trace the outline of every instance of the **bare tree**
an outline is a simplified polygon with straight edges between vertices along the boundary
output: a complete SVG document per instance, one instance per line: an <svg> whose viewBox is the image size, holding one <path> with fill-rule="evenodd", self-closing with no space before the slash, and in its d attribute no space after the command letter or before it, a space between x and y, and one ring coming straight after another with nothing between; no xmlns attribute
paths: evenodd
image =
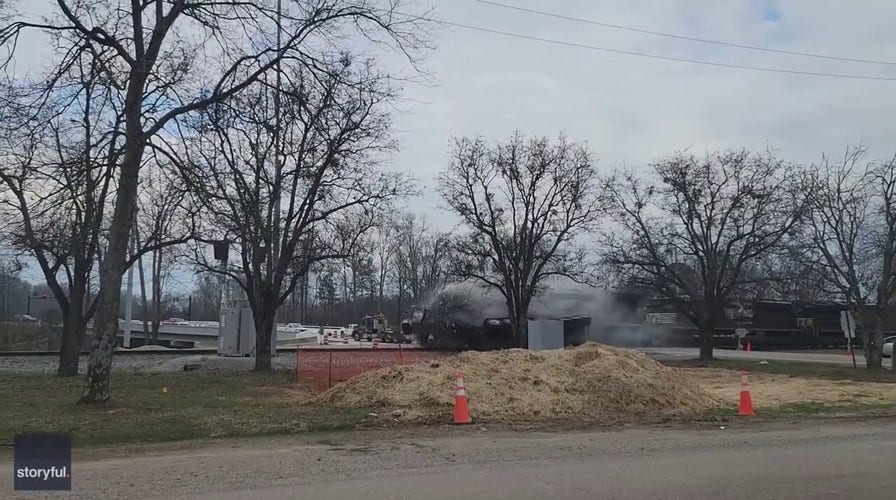
<svg viewBox="0 0 896 500"><path fill-rule="evenodd" d="M349 277L348 286L348 293L344 294L344 298L350 305L350 313L353 318L359 316L358 306L360 302L364 302L375 294L376 280L373 259L372 245L369 237L363 236L356 243L351 253L344 261L344 268Z"/></svg>
<svg viewBox="0 0 896 500"><path fill-rule="evenodd" d="M420 289L418 295L414 298L418 302L445 284L451 257L451 242L449 233L431 231L424 232L424 241L422 248L420 275Z"/></svg>
<svg viewBox="0 0 896 500"><path fill-rule="evenodd" d="M399 316L403 314L402 305L406 292L411 302L418 303L443 284L448 270L448 257L450 253L450 239L447 233L439 233L432 230L424 219L412 213L399 213L393 219L394 234L393 239L393 267L397 268L394 273L395 285L401 285L398 309Z"/></svg>
<svg viewBox="0 0 896 500"><path fill-rule="evenodd" d="M113 197L110 188L115 169L115 151L119 150L120 104L107 88L93 57L86 55L73 61L72 72L59 76L57 95L36 113L26 104L33 96L34 87L27 85L7 88L4 103L0 153L0 190L5 190L3 213L10 224L4 229L14 246L33 255L62 314L60 358L57 373L60 377L77 375L80 352L87 325L97 307L96 297L90 294L91 279L101 250L105 218Z"/></svg>
<svg viewBox="0 0 896 500"><path fill-rule="evenodd" d="M500 292L506 301L513 332L519 347L528 346L528 311L531 301L540 292L549 276L564 276L579 280L586 277L584 252L573 247L577 236L594 228L603 208L591 156L585 148L561 138L553 144L546 138L526 139L517 133L509 141L490 146L481 139L459 139L455 141L451 162L439 177L440 194L450 210L459 216L469 232L456 240L454 248L460 261L467 264L455 271L463 278L472 278Z"/></svg>
<svg viewBox="0 0 896 500"><path fill-rule="evenodd" d="M770 250L747 268L745 274L749 283L745 286L756 299L763 299L787 301L804 301L815 302L837 300L837 294L829 285L825 275L824 267L814 255L812 239L802 223L782 239L779 246Z"/></svg>
<svg viewBox="0 0 896 500"><path fill-rule="evenodd" d="M191 295L194 297L193 302L193 319L206 321L219 319L220 303L221 296L220 279L211 273L202 272L198 274Z"/></svg>
<svg viewBox="0 0 896 500"><path fill-rule="evenodd" d="M377 311L383 311L386 288L387 281L390 275L390 270L394 267L395 261L395 254L397 246L396 235L396 230L393 218L389 217L379 223L376 228L374 243L374 251L376 270L377 306Z"/></svg>
<svg viewBox="0 0 896 500"><path fill-rule="evenodd" d="M287 58L314 69L318 59L311 51L340 42L349 29L357 28L363 35L380 42L391 42L403 50L421 47L419 18L401 14L401 7L396 1L381 9L366 0L317 0L287 3L283 8L272 0L247 1L237 0L154 0L110 3L103 0L57 1L51 16L38 19L15 18L0 29L0 46L9 57L0 61L0 67L10 67L22 31L38 30L51 36L57 64L46 74L44 97L53 93L60 76L70 71L73 62L88 48L90 54L111 53L101 66L110 88L117 91L123 104L124 142L113 158L120 169L116 187L117 199L110 223L108 247L100 271L100 294L86 385L80 401L86 403L108 400L108 396L122 276L128 264L128 245L136 207L138 181L144 155L148 149L164 150L173 122L189 112L200 110L238 94ZM42 96L33 100L36 107L46 100Z"/></svg>
<svg viewBox="0 0 896 500"><path fill-rule="evenodd" d="M733 294L753 280L743 271L777 245L799 220L804 208L793 191L787 165L770 154L752 154L746 151L728 151L708 154L703 158L679 152L652 165L658 184L648 183L628 172L611 185L613 218L617 225L606 238L607 261L634 282L650 286L670 300L677 310L697 327L700 338L700 359L712 359L714 333Z"/></svg>
<svg viewBox="0 0 896 500"><path fill-rule="evenodd" d="M146 296L143 283L141 285L144 327L149 323L149 343L156 344L162 316L162 300L167 282L181 250L177 245L187 243L193 236L196 231L192 213L187 205L187 190L180 177L162 166L166 158L157 156L153 165L145 167L136 215L137 223L134 228L136 241L134 248L150 248L149 254L151 266L150 279L150 297ZM141 284L143 272L141 268Z"/></svg>
<svg viewBox="0 0 896 500"><path fill-rule="evenodd" d="M199 260L209 271L227 273L245 292L256 321L256 370L270 370L272 338L276 311L295 289L297 283L313 263L331 259L349 259L362 236L373 227L381 210L393 199L409 191L409 183L400 175L379 171L379 158L393 148L388 135L389 119L380 108L393 97L383 78L364 63L353 69L350 56L344 55L333 61L318 60L318 66L329 65L331 72L315 75L303 68L284 69L285 85L277 108L267 86L257 85L229 101L210 108L195 126L196 137L189 141L185 154L192 162L183 168L211 231L237 243L241 261L238 271ZM283 158L274 158L276 140L282 140ZM282 115L282 129L276 134L275 113Z"/></svg>
<svg viewBox="0 0 896 500"><path fill-rule="evenodd" d="M4 321L9 320L14 309L10 306L15 302L13 295L15 294L15 289L20 287L23 283L20 278L20 274L23 268L22 263L17 259L5 259L0 261L0 321ZM25 291L26 295L29 292Z"/></svg>
<svg viewBox="0 0 896 500"><path fill-rule="evenodd" d="M860 165L866 154L865 147L848 148L842 160L833 162L825 155L820 163L805 172L807 180L805 186L811 209L807 222L813 247L809 257L821 265L826 282L855 314L861 330L867 368L876 370L882 367L882 347L885 323L896 292L896 157L882 162L870 162Z"/></svg>

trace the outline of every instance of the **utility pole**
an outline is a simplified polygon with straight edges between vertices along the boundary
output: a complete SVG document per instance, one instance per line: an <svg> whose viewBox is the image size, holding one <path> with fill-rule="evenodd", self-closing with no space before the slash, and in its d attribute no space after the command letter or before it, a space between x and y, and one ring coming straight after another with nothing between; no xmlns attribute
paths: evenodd
<svg viewBox="0 0 896 500"><path fill-rule="evenodd" d="M281 192L282 176L281 147L281 110L280 102L282 71L281 63L282 57L282 0L277 0L277 13L276 22L277 26L276 39L278 57L275 76L275 93L274 97L275 119L274 154L275 169L274 182L274 213L272 241L268 263L272 283L277 282L276 273L279 266L279 254L281 238L280 222L281 218ZM276 340L278 329L278 318L279 305L274 310L271 356L276 355ZM279 301L280 291L279 286L274 292L274 300Z"/></svg>
<svg viewBox="0 0 896 500"><path fill-rule="evenodd" d="M214 252L214 258L220 262L220 273L221 279L220 283L219 310L219 321L223 314L223 310L227 307L227 289L229 281L228 281L226 273L228 268L229 244L226 238L213 244Z"/></svg>
<svg viewBox="0 0 896 500"><path fill-rule="evenodd" d="M142 253L138 258L137 262L142 304L142 320L144 345L152 345L152 340L151 329L149 323L149 309L146 292L146 287ZM134 237L136 241L136 246L141 248L139 230L135 217L134 228ZM157 321L162 318L156 318Z"/></svg>

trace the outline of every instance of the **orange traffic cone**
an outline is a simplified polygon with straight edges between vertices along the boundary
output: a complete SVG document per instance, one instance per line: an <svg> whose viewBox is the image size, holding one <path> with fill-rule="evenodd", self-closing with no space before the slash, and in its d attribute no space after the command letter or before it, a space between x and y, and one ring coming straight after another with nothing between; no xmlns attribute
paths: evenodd
<svg viewBox="0 0 896 500"><path fill-rule="evenodd" d="M738 415L743 416L751 416L755 415L747 379L748 372L744 371L741 371L741 388Z"/></svg>
<svg viewBox="0 0 896 500"><path fill-rule="evenodd" d="M746 345L746 350L747 352L751 352L751 342L748 341Z"/></svg>
<svg viewBox="0 0 896 500"><path fill-rule="evenodd" d="M378 348L379 346L379 340L374 338L372 346L374 348Z"/></svg>
<svg viewBox="0 0 896 500"><path fill-rule="evenodd" d="M471 422L468 405L467 396L465 391L463 373L458 370L457 375L456 390L454 412L454 424L470 424Z"/></svg>
<svg viewBox="0 0 896 500"><path fill-rule="evenodd" d="M329 345L329 338L326 336L324 336L323 339L323 345Z"/></svg>

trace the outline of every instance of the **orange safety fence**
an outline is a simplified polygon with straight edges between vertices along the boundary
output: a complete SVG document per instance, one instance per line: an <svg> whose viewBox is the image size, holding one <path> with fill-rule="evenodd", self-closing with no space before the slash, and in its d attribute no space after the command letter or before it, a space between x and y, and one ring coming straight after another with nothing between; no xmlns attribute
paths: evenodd
<svg viewBox="0 0 896 500"><path fill-rule="evenodd" d="M296 352L296 382L318 389L327 389L338 383L360 374L379 368L442 359L457 352L414 348L410 349L396 348L380 349L358 348L298 348Z"/></svg>

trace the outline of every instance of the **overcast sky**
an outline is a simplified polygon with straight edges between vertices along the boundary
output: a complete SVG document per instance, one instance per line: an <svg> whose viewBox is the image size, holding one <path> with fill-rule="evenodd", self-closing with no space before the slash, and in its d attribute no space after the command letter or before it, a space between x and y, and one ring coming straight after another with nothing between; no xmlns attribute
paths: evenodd
<svg viewBox="0 0 896 500"><path fill-rule="evenodd" d="M407 86L407 95L417 101L404 105L408 112L395 117L403 147L396 164L415 173L430 189L434 186L434 175L445 164L450 136L481 134L489 138L506 138L516 127L528 134L555 136L562 131L575 140L586 141L605 170L623 166L638 169L660 156L687 147L696 152L729 147L776 148L788 160L803 162L817 161L823 151L837 155L848 145L863 141L875 156L892 155L896 147L893 141L896 81L875 81L771 73L659 60L515 38L456 27L438 28L438 47L427 59L438 83L433 87ZM896 2L884 0L830 1L685 0L589 1L503 0L507 4L600 22L732 43L858 59L895 61L892 21L896 16ZM596 26L511 10L467 0L439 2L434 16L442 20L567 42L674 57L733 64L814 72L896 77L896 65L863 64L731 48ZM434 221L450 225L450 218L434 213ZM427 196L419 206L430 207L436 197Z"/></svg>
<svg viewBox="0 0 896 500"><path fill-rule="evenodd" d="M556 136L561 132L588 145L605 171L621 166L639 170L658 157L687 147L696 152L732 147L776 148L786 160L812 163L824 152L838 156L849 145L862 141L876 158L896 152L892 121L896 111L896 82L797 75L745 70L646 58L522 39L457 27L435 26L435 47L424 63L433 76L433 85L408 84L394 127L402 148L391 167L409 172L419 179L425 195L408 203L440 228L449 229L455 220L438 210L434 176L445 165L451 136L482 135L490 139L506 139L516 128L527 134ZM892 23L896 16L896 2L885 0L834 1L830 0L685 0L591 1L503 0L509 4L594 21L732 43L858 59L896 61ZM435 19L566 42L687 59L801 71L896 78L896 65L864 64L732 48L603 27L511 10L468 0L418 3L417 12L433 5ZM395 55L382 58L387 67L399 66Z"/></svg>

